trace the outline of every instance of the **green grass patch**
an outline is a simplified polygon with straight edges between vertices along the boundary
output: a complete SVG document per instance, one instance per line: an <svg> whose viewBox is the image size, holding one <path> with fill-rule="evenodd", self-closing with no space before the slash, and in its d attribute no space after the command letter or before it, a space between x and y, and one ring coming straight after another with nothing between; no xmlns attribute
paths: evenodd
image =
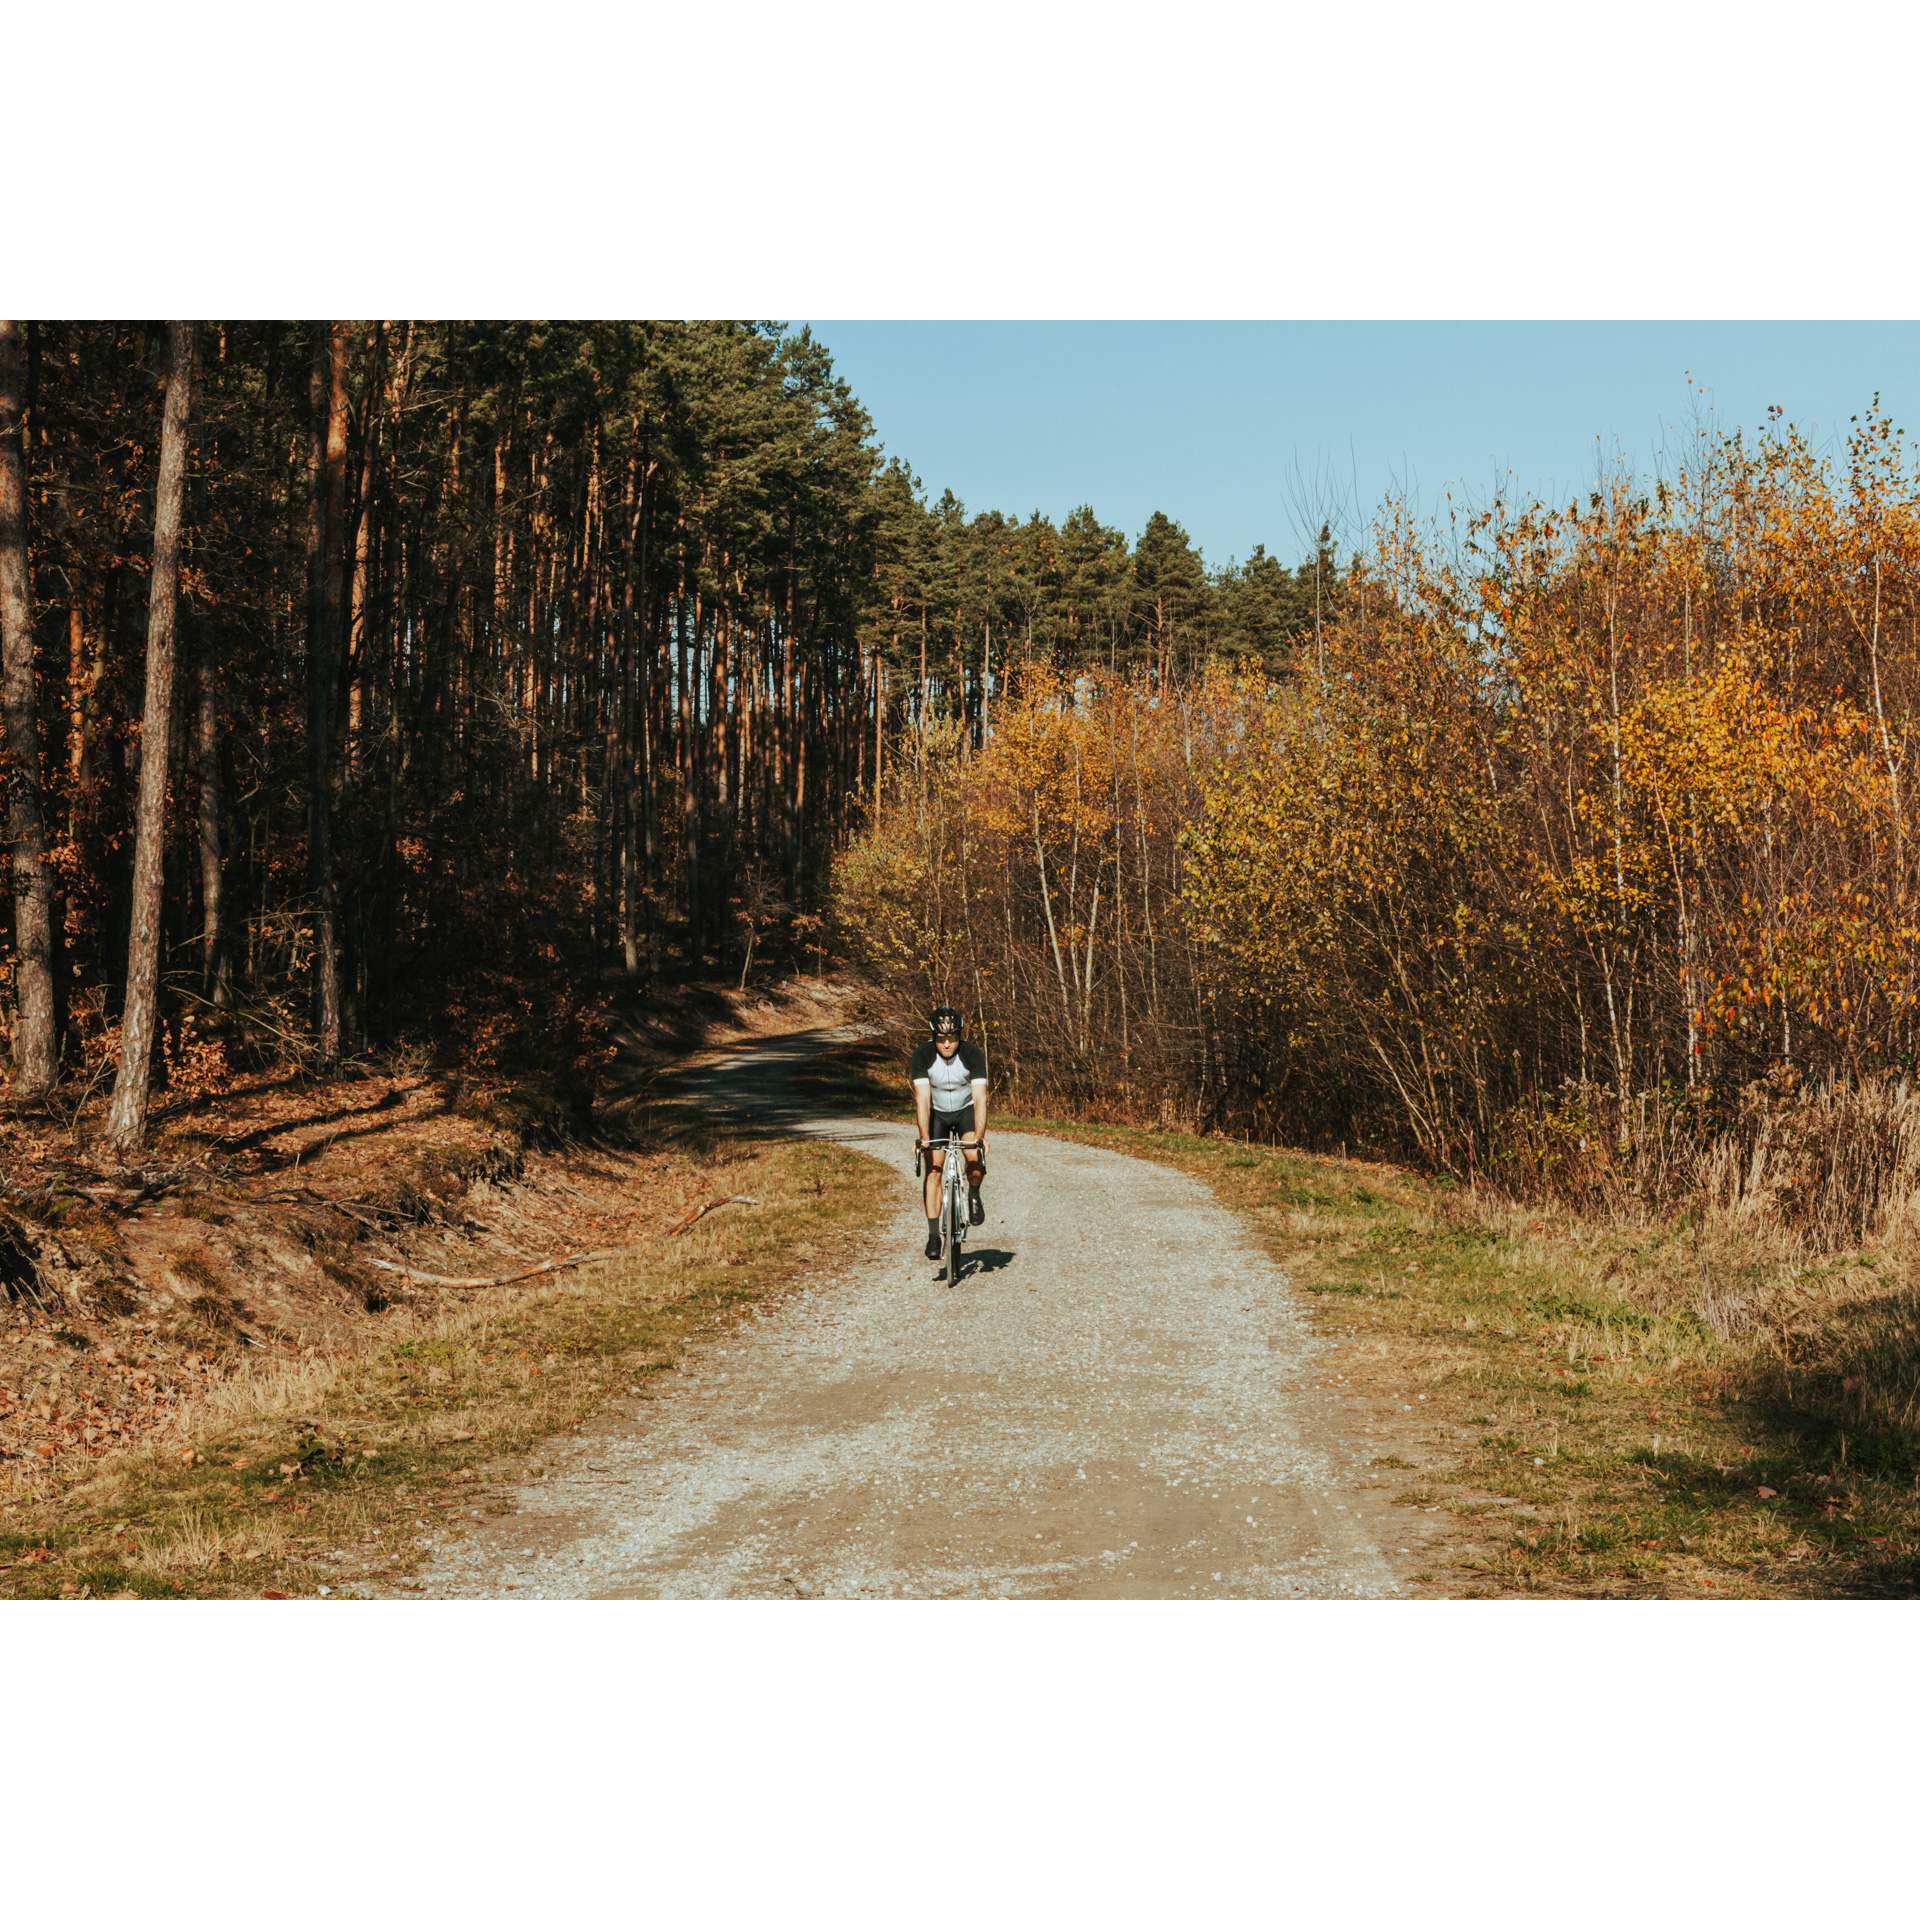
<svg viewBox="0 0 1920 1920"><path fill-rule="evenodd" d="M1717 1337L1694 1310L1651 1308L1628 1289L1631 1276L1687 1249L1671 1228L1638 1236L1601 1236L1575 1222L1507 1214L1401 1170L1157 1131L996 1115L997 1128L1054 1134L1139 1155L1193 1173L1255 1225L1303 1297L1318 1330L1341 1336L1337 1364L1347 1383L1420 1406L1430 1485L1399 1496L1409 1504L1449 1506L1458 1524L1446 1577L1469 1591L1739 1595L1890 1595L1920 1592L1920 1459L1905 1433L1839 1418L1832 1398L1797 1407L1766 1382L1763 1355L1753 1343ZM1893 1320L1908 1310L1902 1300L1866 1300L1847 1312Z"/></svg>

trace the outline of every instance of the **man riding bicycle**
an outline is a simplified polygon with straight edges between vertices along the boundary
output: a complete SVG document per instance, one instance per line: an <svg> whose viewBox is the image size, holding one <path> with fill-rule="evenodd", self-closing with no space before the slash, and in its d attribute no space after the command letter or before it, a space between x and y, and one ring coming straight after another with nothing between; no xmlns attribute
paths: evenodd
<svg viewBox="0 0 1920 1920"><path fill-rule="evenodd" d="M939 1221L944 1153L941 1143L952 1138L960 1141L969 1189L969 1222L979 1226L986 1219L979 1190L985 1174L983 1145L986 1132L988 1087L985 1057L977 1045L964 1039L964 1019L956 1009L945 1006L934 1009L928 1019L929 1037L914 1052L909 1068L920 1138L933 1146L922 1188L928 1223L927 1258L942 1258Z"/></svg>

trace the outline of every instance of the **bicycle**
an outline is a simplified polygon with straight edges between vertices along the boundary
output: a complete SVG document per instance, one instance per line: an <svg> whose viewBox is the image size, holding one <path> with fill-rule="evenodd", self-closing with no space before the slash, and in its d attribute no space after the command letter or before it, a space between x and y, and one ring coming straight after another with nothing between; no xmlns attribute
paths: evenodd
<svg viewBox="0 0 1920 1920"><path fill-rule="evenodd" d="M943 1154L941 1211L938 1217L942 1243L942 1267L949 1287L957 1286L962 1276L962 1251L967 1231L965 1166L968 1152L978 1152L983 1167L986 1145L984 1138L965 1147L957 1136L949 1136L937 1143L923 1139L916 1140L914 1160L916 1182L922 1179L923 1154L939 1151Z"/></svg>

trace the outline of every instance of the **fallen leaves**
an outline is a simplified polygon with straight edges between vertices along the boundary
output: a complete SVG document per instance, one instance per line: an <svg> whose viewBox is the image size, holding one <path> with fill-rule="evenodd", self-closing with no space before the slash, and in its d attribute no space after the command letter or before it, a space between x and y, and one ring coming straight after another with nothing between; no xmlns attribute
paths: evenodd
<svg viewBox="0 0 1920 1920"><path fill-rule="evenodd" d="M405 1506L430 1479L481 1463L495 1439L492 1419L504 1406L512 1432L570 1422L610 1368L601 1344L603 1309L595 1303L603 1272L617 1291L628 1287L622 1264L587 1270L588 1288L577 1300L578 1283L516 1289L496 1303L529 1316L495 1352L493 1342L475 1335L460 1331L458 1380L439 1364L442 1340L427 1337L420 1309L393 1283L382 1321L353 1323L387 1342L394 1367L362 1392L353 1373L343 1382L330 1370L333 1323L295 1322L315 1389L289 1405L307 1420L227 1418L232 1382L244 1371L280 1378L280 1357L245 1360L222 1340L190 1326L187 1344L141 1323L84 1328L98 1348L52 1335L20 1343L35 1396L12 1390L0 1404L0 1440L11 1444L21 1477L55 1474L83 1462L79 1421L99 1430L129 1408L144 1455L135 1470L150 1477L165 1514L142 1513L142 1551L122 1574L117 1540L111 1561L116 1588L139 1566L139 1592L160 1594L169 1583L143 1574L168 1554L186 1592L261 1594L250 1582L279 1565L302 1582L288 1598L312 1598L319 1554L289 1540L298 1526L330 1541L337 1519L368 1504ZM415 1264L423 1255L455 1268L522 1271L580 1257L566 1243L608 1253L632 1242L639 1264L665 1259L674 1288L682 1285L681 1259L657 1251L662 1234L685 1218L705 1181L676 1149L634 1150L586 1149L567 1161L530 1155L522 1179L471 1195L468 1239L441 1234L446 1253L397 1234L393 1245L372 1244L315 1212L330 1245L369 1282L364 1254ZM82 1579L101 1543L64 1528L58 1544L4 1579L8 1591L40 1593ZM784 1173L765 1169L756 1213L717 1223L722 1242L766 1234L765 1210L787 1194ZM170 1212L129 1229L136 1267L160 1269L175 1227ZM531 1332L552 1299L558 1311L591 1321L590 1338L559 1343ZM348 1200L367 1190L394 1152L390 1135L338 1184ZM764 1277L757 1262L711 1281L729 1295L759 1287ZM227 1229L193 1211L180 1220L181 1233L213 1243ZM636 1279L638 1312L680 1320ZM794 1174L794 1190L817 1197L821 1188L808 1151L807 1178ZM46 1422L53 1409L77 1417L72 1436ZM445 1421L470 1407L472 1424L449 1430ZM26 1466L34 1442L46 1444L50 1457ZM278 1208L264 1232L281 1233L286 1210ZM423 1286L424 1312L437 1317L442 1308ZM825 1210L837 1221L846 1204L834 1197ZM769 1270L790 1250L776 1240ZM332 1415L342 1405L355 1416L341 1425ZM337 1274L328 1279L329 1298L343 1289ZM482 1395L463 1409L454 1393ZM440 1299L465 1316L456 1294ZM256 1305L265 1312L270 1295L262 1286ZM624 1309L610 1325L628 1332ZM597 1184L577 1192L584 1171ZM578 1391L568 1377L577 1354ZM526 1223L539 1216L539 1238ZM358 1296L345 1293L356 1317Z"/></svg>

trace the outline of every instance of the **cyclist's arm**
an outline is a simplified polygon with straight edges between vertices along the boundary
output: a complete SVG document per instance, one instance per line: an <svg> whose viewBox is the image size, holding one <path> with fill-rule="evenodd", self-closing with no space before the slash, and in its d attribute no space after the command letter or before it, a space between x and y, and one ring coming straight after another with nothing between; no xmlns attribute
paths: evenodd
<svg viewBox="0 0 1920 1920"><path fill-rule="evenodd" d="M985 1060L975 1044L969 1042L968 1050L972 1056L968 1061L975 1133L977 1138L984 1138L987 1126L988 1083L985 1074Z"/></svg>
<svg viewBox="0 0 1920 1920"><path fill-rule="evenodd" d="M919 1138L924 1141L930 1137L931 1105L930 1071L935 1051L929 1042L922 1041L909 1057L908 1075L913 1094Z"/></svg>

